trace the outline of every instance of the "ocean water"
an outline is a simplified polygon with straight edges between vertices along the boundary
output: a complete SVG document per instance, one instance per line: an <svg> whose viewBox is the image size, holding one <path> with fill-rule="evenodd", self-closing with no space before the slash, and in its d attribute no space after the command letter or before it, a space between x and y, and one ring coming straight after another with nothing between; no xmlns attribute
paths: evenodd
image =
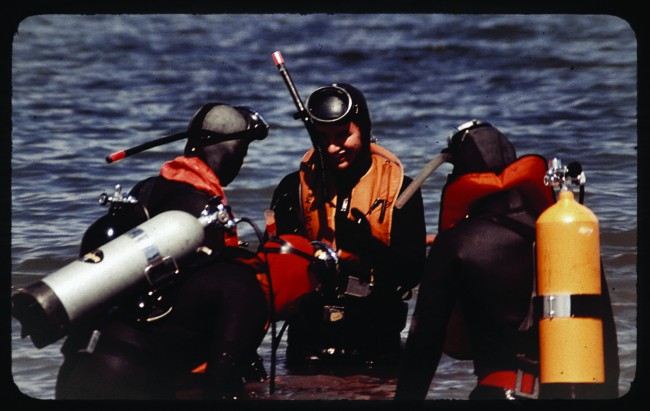
<svg viewBox="0 0 650 411"><path fill-rule="evenodd" d="M183 142L172 143L110 165L103 161L107 154L185 129L192 114L205 102L217 101L254 106L272 124L268 139L252 145L239 178L226 189L235 212L263 224L263 211L269 206L272 190L284 175L296 169L310 143L302 124L292 118L295 107L270 54L281 51L301 97L306 98L315 88L334 82L348 82L363 90L369 103L375 138L400 157L408 174L413 177L444 147L453 127L475 118L493 123L511 139L520 155L531 153L581 163L587 177L585 204L594 211L600 220L602 256L615 312L621 363L620 394L627 393L635 380L637 353L637 42L633 28L620 17L601 15L322 14L224 14L62 15L32 15L18 24L12 48L11 173L11 287L30 284L75 260L82 232L106 210L96 203L100 192L111 193L117 183L128 190L140 179L157 173L161 164L182 152ZM39 350L20 336L20 325L11 318L11 373L18 390L35 399L53 399L57 369L61 365L60 341ZM283 349L279 351L277 398L314 399L331 398L370 399L390 398L394 381L355 376L339 381L330 376L316 382L290 379L282 365ZM429 399L466 399L475 382L470 362L444 357L429 391ZM428 233L436 233L440 193L450 166L444 165L425 182L423 189ZM243 239L255 243L254 231L241 228ZM269 340L261 348L269 367Z"/></svg>

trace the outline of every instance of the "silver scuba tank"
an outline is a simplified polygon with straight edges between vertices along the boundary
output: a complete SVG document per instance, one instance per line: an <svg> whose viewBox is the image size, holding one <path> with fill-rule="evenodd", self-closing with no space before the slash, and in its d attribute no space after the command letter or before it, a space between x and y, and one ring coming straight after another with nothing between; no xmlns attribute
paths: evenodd
<svg viewBox="0 0 650 411"><path fill-rule="evenodd" d="M162 213L128 231L117 238L88 253L57 271L26 287L17 289L12 296L12 315L22 324L22 337L29 335L37 348L41 348L61 338L67 334L71 326L90 318L110 306L117 299L133 289L154 285L180 272L175 260L195 251L205 239L204 227L215 222L227 228L232 228L236 225L229 211L220 203L214 212L206 211L198 218L186 212L175 210Z"/></svg>

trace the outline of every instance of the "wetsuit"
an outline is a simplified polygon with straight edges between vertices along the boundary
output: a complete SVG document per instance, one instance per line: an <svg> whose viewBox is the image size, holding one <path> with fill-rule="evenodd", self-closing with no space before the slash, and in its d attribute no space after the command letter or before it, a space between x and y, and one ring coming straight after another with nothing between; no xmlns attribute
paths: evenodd
<svg viewBox="0 0 650 411"><path fill-rule="evenodd" d="M512 399L523 395L500 384L509 378L514 386L517 371L522 373L524 395L534 395L534 382L538 375L539 348L537 327L531 316L531 298L534 281L534 256L535 222L540 212L538 201L531 201L532 196L523 194L523 184L506 190L490 189L489 194L473 198L467 209L454 210L460 218L456 221L445 221L445 194L453 183L452 178L443 192L441 216L441 229L431 247L420 286L398 381L395 398L399 400L423 400L426 396L443 352L449 323L456 304L460 304L462 316L466 325L474 368L479 383L470 395L470 399ZM602 398L617 397L618 363L616 335L607 287L603 276L603 292L601 300L606 352L606 384L592 387L590 393L581 393L581 397ZM466 187L457 193L470 197L480 190L487 190L482 182L496 178L493 173L477 174L469 178L482 186ZM544 164L542 160L542 173L531 180L535 184L541 184ZM474 139L479 147L488 137ZM535 158L526 157L514 167ZM508 181L524 181L513 178Z"/></svg>
<svg viewBox="0 0 650 411"><path fill-rule="evenodd" d="M244 365L261 341L268 316L267 300L257 280L255 270L233 261L228 255L246 251L230 247L224 248L224 233L219 229L208 226L204 243L213 253L199 252L179 261L181 273L177 280L163 289L158 296L163 297L163 307L153 307L156 314L172 307L171 312L153 321L138 310L141 295L131 296L104 316L72 331L62 349L64 360L57 382L56 395L58 399L84 398L89 399L162 399L183 398L185 394L195 397L198 386L199 398L232 398L243 394L242 378ZM138 183L130 193L144 205L151 217L168 210L182 210L198 216L212 196L188 183L168 180L159 175ZM207 361L208 366L198 379L191 370ZM92 343L92 334L95 330L99 332L96 344Z"/></svg>
<svg viewBox="0 0 650 411"><path fill-rule="evenodd" d="M337 279L331 279L333 284L324 284L319 290L303 296L288 322L287 366L294 369L325 363L329 365L394 365L401 354L401 330L405 327L407 308L404 298L418 283L425 258L426 246L426 235L422 199L419 189L402 209L394 209L390 235L390 245L379 244L375 239L347 229L346 216L337 211L335 233L335 241L338 247L357 254L374 269L375 282L369 295L362 297L346 294L346 284L349 280L346 274ZM300 174L296 172L285 176L274 192L271 207L275 212L278 234L293 233L307 236L301 213ZM346 198L370 165L367 163L350 171L336 181L338 198ZM412 179L405 176L401 185L402 192ZM342 259L341 273L351 273Z"/></svg>

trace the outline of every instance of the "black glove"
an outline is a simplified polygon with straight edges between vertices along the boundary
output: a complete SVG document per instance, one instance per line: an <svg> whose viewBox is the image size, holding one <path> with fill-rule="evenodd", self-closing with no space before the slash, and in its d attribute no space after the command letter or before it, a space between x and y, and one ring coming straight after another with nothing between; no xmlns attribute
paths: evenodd
<svg viewBox="0 0 650 411"><path fill-rule="evenodd" d="M369 269L386 263L385 258L387 257L388 247L378 239L372 235L370 224L363 213L359 209L353 208L350 213L354 220L344 218L336 221L336 234L337 248L353 253L360 257L362 265Z"/></svg>
<svg viewBox="0 0 650 411"><path fill-rule="evenodd" d="M369 257L370 247L374 239L371 232L370 224L363 213L355 207L349 212L354 219L354 221L342 215L337 215L336 224L336 237L337 247L351 253L357 254L360 258L365 259Z"/></svg>

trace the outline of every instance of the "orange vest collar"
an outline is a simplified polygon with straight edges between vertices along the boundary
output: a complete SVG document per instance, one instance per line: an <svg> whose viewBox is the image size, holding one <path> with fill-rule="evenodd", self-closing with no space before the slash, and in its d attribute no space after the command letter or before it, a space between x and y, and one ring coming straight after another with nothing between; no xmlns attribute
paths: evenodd
<svg viewBox="0 0 650 411"><path fill-rule="evenodd" d="M210 168L203 161L196 157L191 157L179 156L173 160L163 164L160 173L162 177L168 180L186 183L193 186L197 189L205 192L213 196L221 196L223 204L227 204L225 193L218 178ZM234 229L232 232L225 232L225 245L236 247L239 243L237 234Z"/></svg>
<svg viewBox="0 0 650 411"><path fill-rule="evenodd" d="M518 188L528 198L538 214L555 202L555 196L552 187L544 186L544 177L546 173L546 162L542 157L535 155L527 155L520 158L508 166L498 175L491 173L472 173L464 175L446 186L443 195L441 207L439 230L444 230L453 226L460 220L466 217L472 204L478 200L494 193L514 188Z"/></svg>
<svg viewBox="0 0 650 411"><path fill-rule="evenodd" d="M160 173L161 176L168 180L182 182L190 184L199 190L204 191L214 196L221 196L225 203L225 194L218 178L210 168L203 161L196 157L189 157L181 156L171 161L164 163Z"/></svg>

